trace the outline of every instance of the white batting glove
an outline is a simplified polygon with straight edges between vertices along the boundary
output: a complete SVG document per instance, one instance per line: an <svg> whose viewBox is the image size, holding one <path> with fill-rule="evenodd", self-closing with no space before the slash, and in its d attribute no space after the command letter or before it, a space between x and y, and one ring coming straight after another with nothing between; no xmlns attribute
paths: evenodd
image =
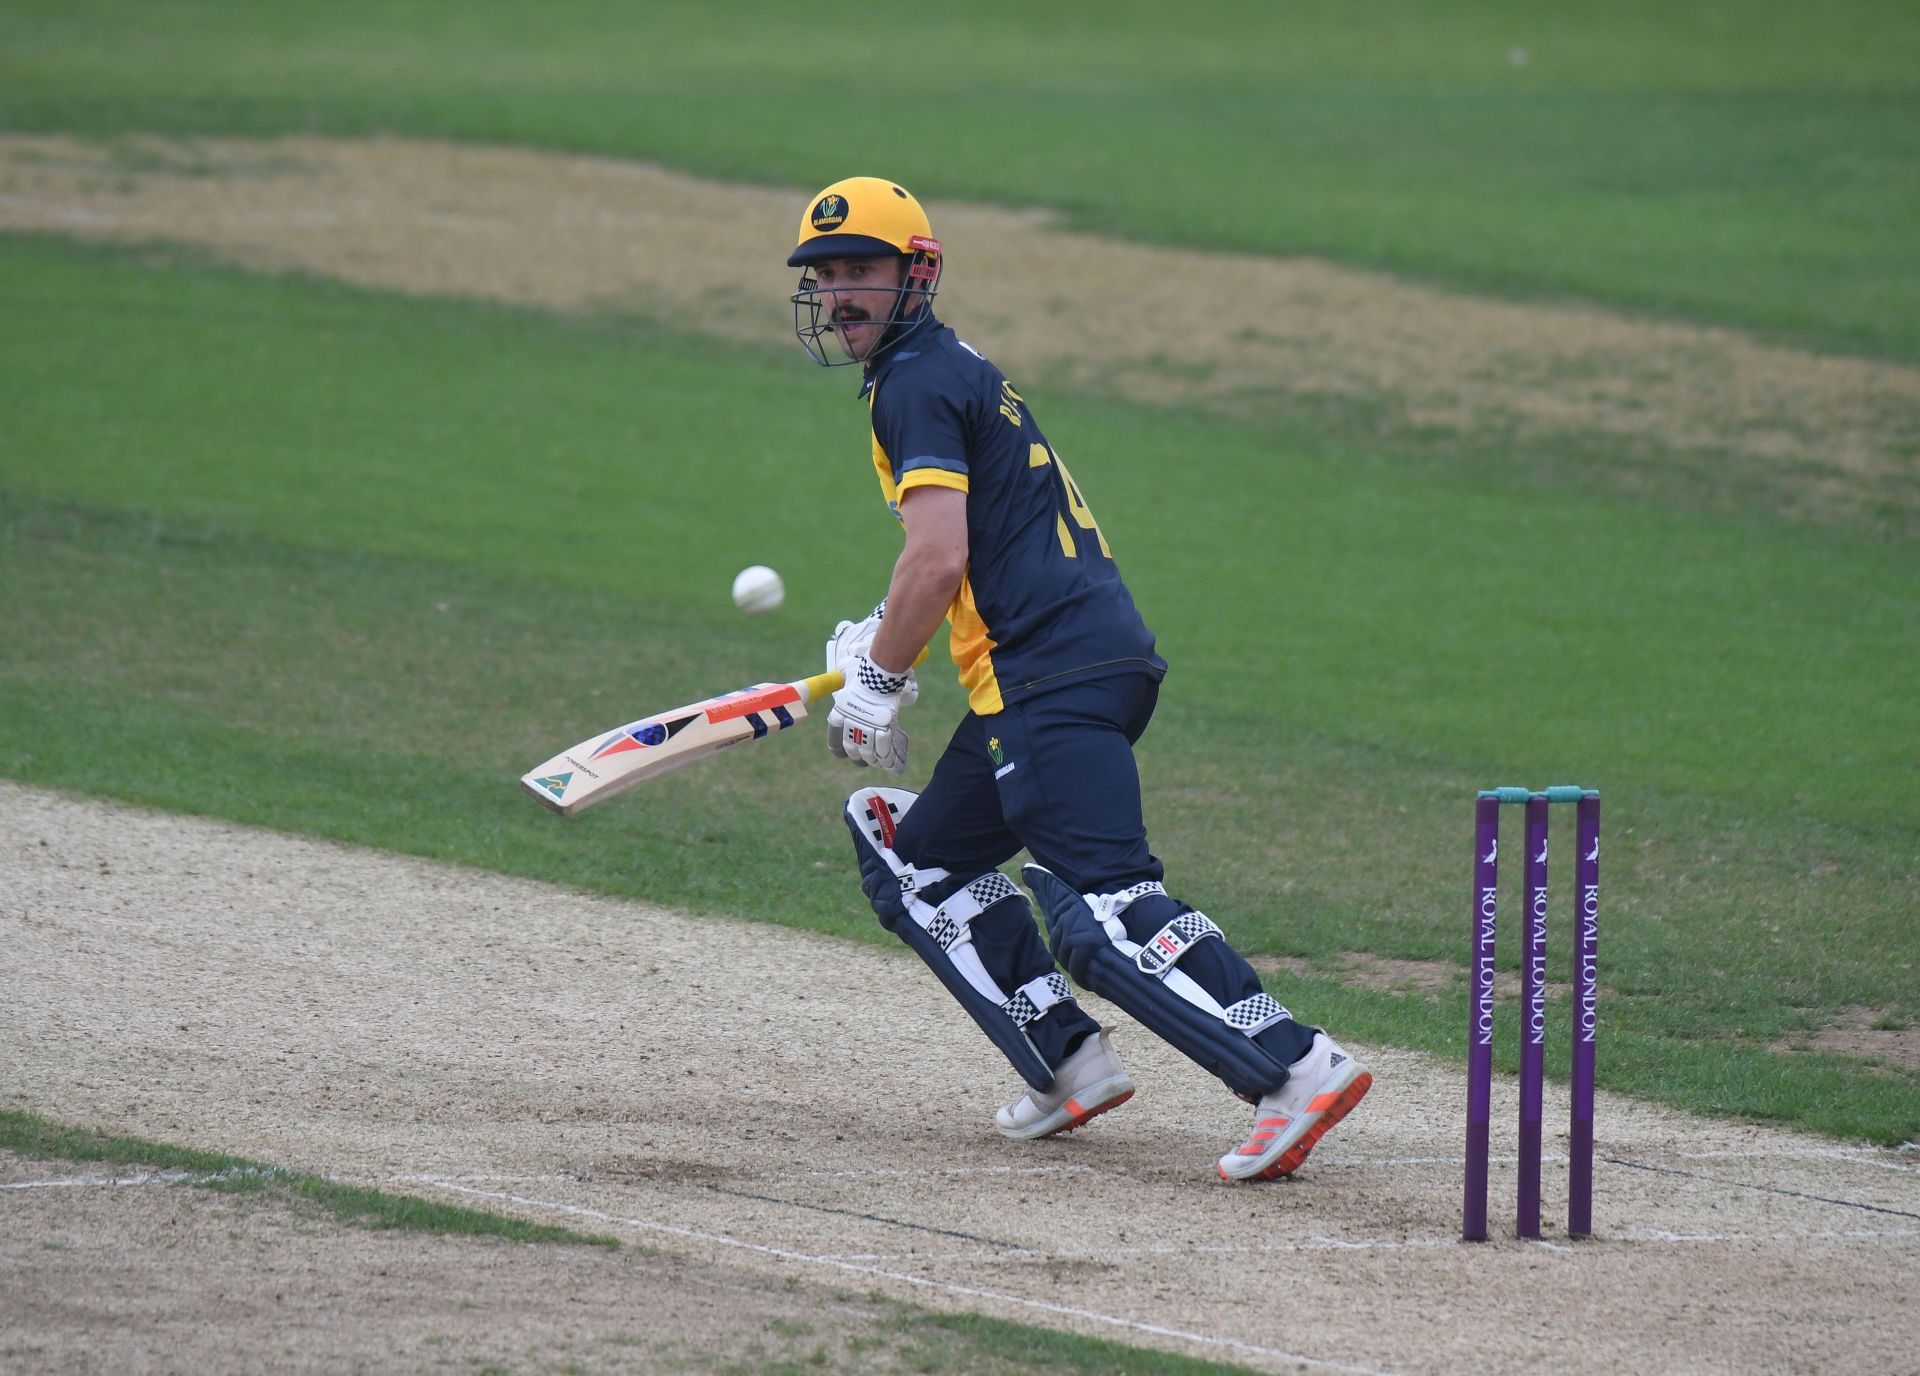
<svg viewBox="0 0 1920 1376"><path fill-rule="evenodd" d="M825 666L828 671L842 670L852 681L852 675L848 670L848 660L868 652L884 618L887 602L883 599L863 621L841 620L825 643ZM918 699L917 678L913 670L909 669L901 707L911 707ZM829 747L833 755L845 757L840 731L830 726Z"/></svg>
<svg viewBox="0 0 1920 1376"><path fill-rule="evenodd" d="M825 666L828 671L841 669L845 661L869 650L884 617L886 603L884 598L866 618L858 622L841 620L825 644Z"/></svg>
<svg viewBox="0 0 1920 1376"><path fill-rule="evenodd" d="M876 765L896 775L905 771L910 738L898 724L899 712L908 704L907 691L912 685L912 673L894 674L880 668L862 651L841 664L847 684L836 693L828 715L829 745L831 752L862 765Z"/></svg>

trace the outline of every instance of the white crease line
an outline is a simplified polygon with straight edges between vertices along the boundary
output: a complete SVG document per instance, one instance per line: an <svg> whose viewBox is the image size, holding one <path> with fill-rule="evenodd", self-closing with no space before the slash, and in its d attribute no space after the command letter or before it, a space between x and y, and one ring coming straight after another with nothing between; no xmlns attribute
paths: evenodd
<svg viewBox="0 0 1920 1376"><path fill-rule="evenodd" d="M960 1177L975 1175L1001 1175L1088 1174L1094 1172L1094 1167L1083 1164L1020 1167L1008 1166L952 1167L932 1169L924 1168L857 1168L808 1171L788 1174L782 1178L879 1178L935 1176Z"/></svg>
<svg viewBox="0 0 1920 1376"><path fill-rule="evenodd" d="M585 1207L474 1188L447 1181L423 1178L422 1182L463 1194L500 1199L520 1204L754 1252L779 1259L819 1265L923 1288L1013 1305L1143 1333L1160 1336L1326 1370L1352 1373L1356 1376L1389 1376L1374 1369L1339 1363L1217 1335L1197 1333L1013 1294L936 1280L743 1240L724 1235L646 1220L626 1218Z"/></svg>
<svg viewBox="0 0 1920 1376"><path fill-rule="evenodd" d="M853 1168L771 1173L766 1179L840 1179L995 1176L1188 1174L1195 1168L1177 1163L1158 1165L1113 1163L1096 1166L1080 1163L1036 1166L963 1166L940 1168ZM1770 1150L1720 1150L1699 1152L1621 1147L1620 1153L1650 1159L1681 1160L1741 1159L1837 1161L1920 1175L1920 1167L1875 1158L1873 1148L1813 1148ZM1322 1150L1312 1158L1319 1169L1401 1169L1432 1166L1461 1167L1466 1159L1459 1154L1391 1156L1343 1155ZM452 1179L483 1181L579 1181L583 1183L630 1183L623 1180L598 1181L582 1175L509 1175L463 1174ZM1499 1168L1518 1165L1518 1154L1491 1154L1488 1163ZM1569 1158L1562 1152L1544 1152L1542 1164L1562 1168ZM395 1177L403 1181L420 1177Z"/></svg>
<svg viewBox="0 0 1920 1376"><path fill-rule="evenodd" d="M1744 1159L1810 1160L1836 1160L1854 1164L1867 1165L1896 1172L1920 1174L1920 1167L1880 1158L1884 1154L1881 1148L1824 1148L1715 1150L1691 1152L1673 1151L1640 1152L1636 1154L1683 1160Z"/></svg>
<svg viewBox="0 0 1920 1376"><path fill-rule="evenodd" d="M212 1173L197 1173L182 1171L144 1172L125 1177L84 1176L16 1182L0 1182L0 1188L21 1190L45 1188L128 1187L159 1183L163 1184L184 1183L205 1184L237 1179L277 1177L285 1173L273 1169L243 1168L237 1170Z"/></svg>
<svg viewBox="0 0 1920 1376"><path fill-rule="evenodd" d="M0 1183L0 1188L16 1190L59 1188L136 1186L151 1183L169 1183L175 1180L197 1179L185 1173L144 1174L119 1178L88 1176Z"/></svg>
<svg viewBox="0 0 1920 1376"><path fill-rule="evenodd" d="M1015 1257L1003 1251L820 1254L819 1260L831 1260L933 1264L1031 1262L1038 1256L1041 1261L1099 1261L1117 1257L1198 1256L1239 1256L1336 1251L1347 1252L1452 1249L1463 1245L1457 1236L1360 1239L1315 1235L1305 1240L1289 1243L1159 1244L1101 1248L1084 1255L1068 1252L1035 1253L1028 1250ZM1528 1245L1576 1255L1598 1245L1709 1245L1754 1243L1793 1244L1822 1241L1869 1242L1920 1238L1920 1228L1857 1229L1764 1233L1682 1233L1648 1227L1603 1233L1592 1242L1562 1242L1550 1239L1529 1240Z"/></svg>
<svg viewBox="0 0 1920 1376"><path fill-rule="evenodd" d="M1764 1233L1678 1233L1660 1229L1626 1230L1612 1236L1618 1240L1630 1243L1652 1243L1689 1245L1727 1243L1770 1242L1800 1243L1811 1241L1875 1241L1920 1238L1920 1228L1896 1228L1882 1229L1846 1229Z"/></svg>
<svg viewBox="0 0 1920 1376"><path fill-rule="evenodd" d="M385 1184L436 1183L445 1180L464 1182L522 1183L601 1183L622 1184L633 1183L624 1179L612 1180L566 1173L520 1174L476 1172L465 1172L449 1176L432 1176L409 1174L385 1177Z"/></svg>
<svg viewBox="0 0 1920 1376"><path fill-rule="evenodd" d="M1878 1158L1874 1148L1809 1148L1690 1151L1595 1144L1605 1150L1615 1150L1620 1156L1652 1160L1752 1159L1782 1161L1831 1161L1876 1167L1901 1173L1920 1174L1920 1167ZM1313 1156L1314 1166L1357 1169L1429 1166L1463 1166L1464 1155L1435 1155L1378 1157L1322 1154ZM1542 1152L1542 1164L1559 1166L1568 1164L1568 1156L1561 1152ZM1518 1154L1495 1154L1488 1157L1490 1164L1500 1166L1517 1164Z"/></svg>
<svg viewBox="0 0 1920 1376"><path fill-rule="evenodd" d="M1408 1250L1458 1246L1458 1239L1450 1237L1355 1239L1311 1234L1306 1240L1286 1243L1172 1243L1100 1248L1098 1254L1080 1258L1065 1253L1053 1254L1069 1259L1093 1260L1109 1256L1144 1256L1213 1255L1232 1256L1329 1251Z"/></svg>
<svg viewBox="0 0 1920 1376"><path fill-rule="evenodd" d="M988 1251L963 1252L853 1253L817 1253L815 1259L828 1262L961 1262L1000 1261L1010 1259L1005 1248ZM1023 1248L1016 1259L1027 1260L1053 1260L1057 1257Z"/></svg>

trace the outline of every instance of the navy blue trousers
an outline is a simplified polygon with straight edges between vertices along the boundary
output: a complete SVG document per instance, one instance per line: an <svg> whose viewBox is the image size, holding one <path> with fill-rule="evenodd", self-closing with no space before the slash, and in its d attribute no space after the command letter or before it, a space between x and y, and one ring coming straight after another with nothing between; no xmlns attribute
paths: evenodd
<svg viewBox="0 0 1920 1376"><path fill-rule="evenodd" d="M956 729L925 788L900 825L893 849L916 868L947 868L953 888L1005 863L1022 849L1080 893L1111 892L1164 876L1161 862L1149 851L1133 744L1143 735L1157 703L1159 680L1147 673L1125 673L1071 684L1009 705L991 717L969 712ZM1030 916L998 910L975 920L973 942L988 972L1007 990L1054 969L1054 961ZM1258 974L1222 941L1207 941L1181 963L1222 1004L1260 991ZM1058 1065L1098 1023L1076 1004L1059 1006L1026 1030L1049 1065ZM1284 1066L1304 1053L1311 1034L1285 1020L1256 1038ZM936 885L920 896L936 905L946 894ZM1168 918L1160 914L1150 924L1154 931Z"/></svg>
<svg viewBox="0 0 1920 1376"><path fill-rule="evenodd" d="M945 867L964 879L1004 864L1023 848L1080 892L1110 891L1162 876L1162 865L1148 850L1133 745L1145 730L1157 702L1158 682L1149 674L1131 673L1069 685L1011 705L989 718L969 711L956 729L927 786L899 828L895 851L918 867Z"/></svg>

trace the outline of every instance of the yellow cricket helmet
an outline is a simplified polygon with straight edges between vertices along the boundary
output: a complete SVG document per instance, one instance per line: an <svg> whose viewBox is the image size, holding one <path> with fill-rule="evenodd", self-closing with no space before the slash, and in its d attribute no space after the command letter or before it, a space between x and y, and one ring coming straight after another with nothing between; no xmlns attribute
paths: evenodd
<svg viewBox="0 0 1920 1376"><path fill-rule="evenodd" d="M912 256L931 243L937 254L928 217L919 202L905 189L883 178L851 177L828 186L815 197L800 222L797 246L786 262L794 268L830 258L868 257L890 255Z"/></svg>
<svg viewBox="0 0 1920 1376"><path fill-rule="evenodd" d="M852 177L831 184L812 199L800 222L797 246L786 262L803 270L792 300L796 335L814 361L824 366L868 362L902 339L920 319L936 293L942 269L942 249L919 202L901 186L879 177ZM846 333L836 327L836 319L871 319L863 308L820 286L813 268L829 259L894 258L905 264L879 339L855 356ZM830 358L824 339L837 334L845 358Z"/></svg>

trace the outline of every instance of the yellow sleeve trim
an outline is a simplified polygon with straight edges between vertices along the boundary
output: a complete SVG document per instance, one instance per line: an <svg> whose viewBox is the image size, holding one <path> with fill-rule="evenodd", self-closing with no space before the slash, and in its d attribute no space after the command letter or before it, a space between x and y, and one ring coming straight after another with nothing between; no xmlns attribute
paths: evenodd
<svg viewBox="0 0 1920 1376"><path fill-rule="evenodd" d="M968 476L937 469L916 469L905 474L899 482L898 490L901 495L915 487L934 486L949 488L965 493L970 491Z"/></svg>

